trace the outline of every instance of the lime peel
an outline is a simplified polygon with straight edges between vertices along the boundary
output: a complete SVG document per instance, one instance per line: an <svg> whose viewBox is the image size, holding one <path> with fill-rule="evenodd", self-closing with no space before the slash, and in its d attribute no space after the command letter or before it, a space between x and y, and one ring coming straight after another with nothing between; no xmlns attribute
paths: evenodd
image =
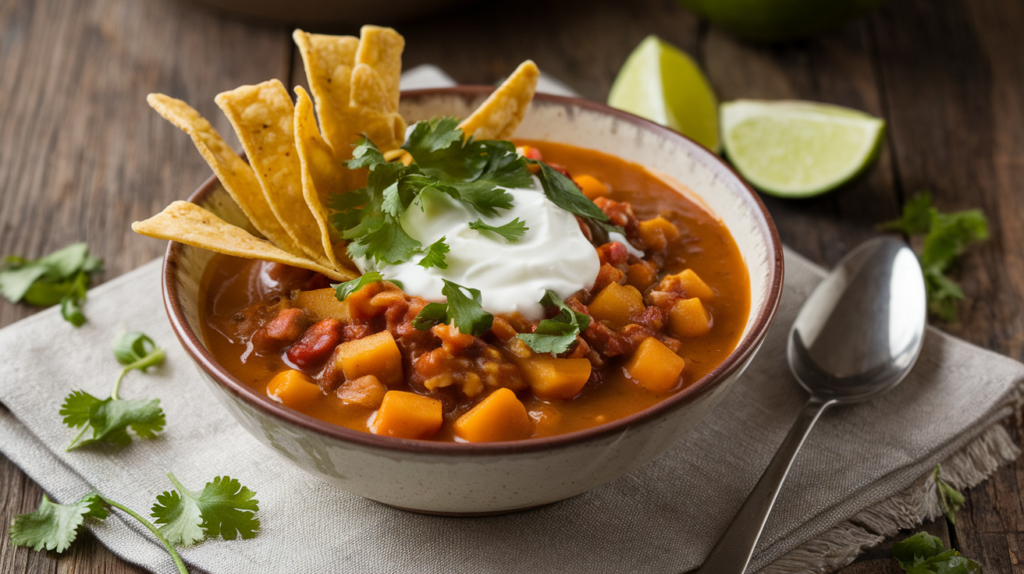
<svg viewBox="0 0 1024 574"><path fill-rule="evenodd" d="M608 105L634 114L678 131L717 153L720 149L718 118L718 100L709 82L695 61L679 49L652 35L646 38L635 48L621 68L609 93Z"/></svg>
<svg viewBox="0 0 1024 574"><path fill-rule="evenodd" d="M877 159L884 132L884 121L863 112L838 106L802 101L777 101L737 100L721 105L722 134L726 153L733 165L753 186L766 193L783 197L809 197L833 190L861 173Z"/></svg>

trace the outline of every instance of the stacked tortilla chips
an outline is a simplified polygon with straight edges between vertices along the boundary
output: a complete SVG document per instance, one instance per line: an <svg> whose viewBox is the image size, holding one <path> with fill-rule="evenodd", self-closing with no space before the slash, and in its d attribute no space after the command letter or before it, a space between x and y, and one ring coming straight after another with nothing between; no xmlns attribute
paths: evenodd
<svg viewBox="0 0 1024 574"><path fill-rule="evenodd" d="M297 86L295 103L281 82L274 80L221 93L215 99L235 130L249 162L238 156L199 113L182 101L160 94L150 94L146 100L159 114L186 133L262 238L228 223L195 204L176 201L154 217L132 225L133 230L147 236L179 242L233 256L265 260L313 270L341 282L359 275L329 222L328 197L348 191L357 185L356 175L342 164L351 157L352 145L364 134L392 159L410 160L401 149L407 124L398 111L403 37L390 28L363 26L360 37L310 34L298 29L292 34L301 54L313 97ZM527 60L459 127L478 139L507 139L514 133L534 95L539 72L533 62Z"/></svg>

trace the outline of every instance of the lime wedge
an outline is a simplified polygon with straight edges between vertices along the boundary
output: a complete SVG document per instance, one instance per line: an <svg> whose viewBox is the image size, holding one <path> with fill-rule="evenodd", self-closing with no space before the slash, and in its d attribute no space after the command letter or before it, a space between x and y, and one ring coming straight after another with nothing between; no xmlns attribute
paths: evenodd
<svg viewBox="0 0 1024 574"><path fill-rule="evenodd" d="M809 197L832 190L864 171L877 158L884 131L884 121L859 111L832 105L798 101L775 101L737 100L721 105L722 129L725 151L732 164L753 186L766 193L783 197Z"/></svg>
<svg viewBox="0 0 1024 574"><path fill-rule="evenodd" d="M652 35L644 39L632 52L617 75L608 97L608 105L645 118L678 131L717 153L720 148L718 122L718 101L707 79L694 61L679 49Z"/></svg>

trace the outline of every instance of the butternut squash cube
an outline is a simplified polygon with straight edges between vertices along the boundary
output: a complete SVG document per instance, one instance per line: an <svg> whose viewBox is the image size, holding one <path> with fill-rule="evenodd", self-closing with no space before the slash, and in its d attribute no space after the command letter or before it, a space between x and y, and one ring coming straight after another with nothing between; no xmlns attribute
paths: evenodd
<svg viewBox="0 0 1024 574"><path fill-rule="evenodd" d="M712 318L710 314L705 308L698 297L678 300L669 312L669 322L670 332L677 338L704 336L712 327Z"/></svg>
<svg viewBox="0 0 1024 574"><path fill-rule="evenodd" d="M350 310L348 304L337 299L335 289L331 288L324 288L315 290L301 291L291 300L294 307L306 309L310 314L314 322L329 318L333 318L346 323L351 319Z"/></svg>
<svg viewBox="0 0 1024 574"><path fill-rule="evenodd" d="M324 396L320 386L310 380L308 376L300 371L290 369L276 374L267 386L266 393L271 398L290 408L301 410L312 405L316 401Z"/></svg>
<svg viewBox="0 0 1024 574"><path fill-rule="evenodd" d="M427 439L434 435L441 427L443 421L442 402L431 398L410 392L392 390L386 393L380 407L375 416L371 429L374 434L411 439Z"/></svg>
<svg viewBox="0 0 1024 574"><path fill-rule="evenodd" d="M532 422L525 408L513 391L507 388L499 388L459 418L454 424L455 435L469 442L492 442L528 439L532 433Z"/></svg>
<svg viewBox="0 0 1024 574"><path fill-rule="evenodd" d="M400 384L404 380L401 354L393 337L389 331L383 331L373 335L340 344L335 353L335 357L347 380L355 379L372 374L382 383L389 386Z"/></svg>
<svg viewBox="0 0 1024 574"><path fill-rule="evenodd" d="M656 274L653 268L649 264L643 263L633 264L628 266L626 277L627 283L642 292L652 285L656 279Z"/></svg>
<svg viewBox="0 0 1024 574"><path fill-rule="evenodd" d="M608 186L591 175L583 174L584 175L573 176L573 180L581 190L584 196L592 200L598 197L605 197L610 194L610 190Z"/></svg>
<svg viewBox="0 0 1024 574"><path fill-rule="evenodd" d="M649 337L642 342L624 367L625 374L635 383L656 394L661 394L669 392L678 386L685 365L685 361L657 339L653 337Z"/></svg>
<svg viewBox="0 0 1024 574"><path fill-rule="evenodd" d="M354 404L368 408L374 409L380 406L384 397L387 392L387 388L373 375L366 375L355 379L346 381L337 389L337 395L344 403Z"/></svg>
<svg viewBox="0 0 1024 574"><path fill-rule="evenodd" d="M645 308L642 295L638 289L630 285L620 285L616 283L611 283L599 292L594 298L589 306L590 313L595 319L606 321L612 328L617 330L631 323L631 318L643 312Z"/></svg>
<svg viewBox="0 0 1024 574"><path fill-rule="evenodd" d="M686 269L679 273L664 277L658 286L657 290L676 293L684 296L688 298L697 297L704 301L710 300L715 297L713 291L692 269Z"/></svg>
<svg viewBox="0 0 1024 574"><path fill-rule="evenodd" d="M677 239L680 235L679 229L672 223L660 216L651 219L639 222L638 229L639 235L645 246L649 249L660 250L666 248L669 242Z"/></svg>
<svg viewBox="0 0 1024 574"><path fill-rule="evenodd" d="M535 396L547 399L571 399L579 393L591 375L591 362L585 358L569 359L562 359L539 355L535 355L529 358L517 361L520 370Z"/></svg>

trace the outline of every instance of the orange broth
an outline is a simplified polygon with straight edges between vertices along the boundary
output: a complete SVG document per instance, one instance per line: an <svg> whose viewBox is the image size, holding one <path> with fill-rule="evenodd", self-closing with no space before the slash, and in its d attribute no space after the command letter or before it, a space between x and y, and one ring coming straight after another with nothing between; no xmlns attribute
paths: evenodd
<svg viewBox="0 0 1024 574"><path fill-rule="evenodd" d="M516 143L540 149L545 162L563 165L574 175L590 174L611 188L610 200L630 203L640 221L660 216L677 225L682 237L669 245L659 277L691 268L716 294L705 306L714 321L706 335L684 338L678 354L686 361L681 383L667 393L655 394L635 384L624 375L621 367L628 357L615 357L602 368L599 380L591 380L575 398L568 400L536 398L528 389L517 393L534 423L533 438L581 430L631 415L655 404L697 381L723 362L737 346L751 309L749 279L744 261L728 230L719 220L664 181L642 167L607 154L567 145L540 141L520 141ZM229 334L239 311L273 294L260 287L261 262L218 255L210 263L203 278L202 329L208 348L215 359L237 378L263 394L273 375L291 367L277 354L252 353L248 341ZM332 393L328 393L301 411L314 418L367 433L375 410L342 401ZM468 409L463 408L453 413L446 412L444 424L431 440L454 441L453 419ZM406 383L389 388L427 394ZM483 399L486 393L470 401L473 405Z"/></svg>

